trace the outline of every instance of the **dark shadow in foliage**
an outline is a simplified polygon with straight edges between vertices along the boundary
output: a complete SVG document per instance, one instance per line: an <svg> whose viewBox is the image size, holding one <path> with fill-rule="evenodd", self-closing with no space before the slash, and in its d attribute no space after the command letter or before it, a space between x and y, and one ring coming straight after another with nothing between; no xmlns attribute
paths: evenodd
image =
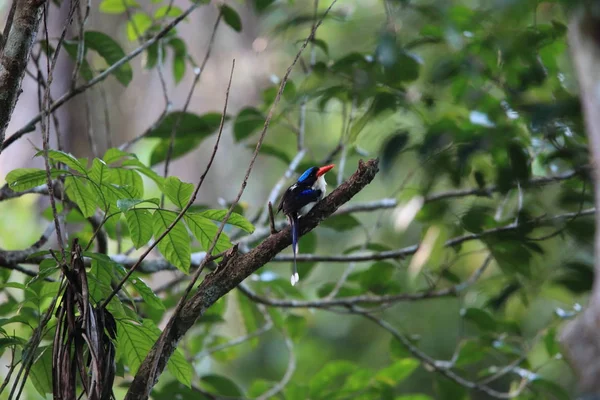
<svg viewBox="0 0 600 400"><path fill-rule="evenodd" d="M87 399L94 400L108 400L114 398L112 391L116 368L115 359L115 347L112 341L116 338L116 324L114 318L107 310L96 307L89 302L89 291L85 267L82 256L82 250L77 239L73 239L70 264L61 266L67 281L67 286L57 312L57 325L53 345L53 395L55 399L76 399L82 397L77 395L77 373Z"/></svg>

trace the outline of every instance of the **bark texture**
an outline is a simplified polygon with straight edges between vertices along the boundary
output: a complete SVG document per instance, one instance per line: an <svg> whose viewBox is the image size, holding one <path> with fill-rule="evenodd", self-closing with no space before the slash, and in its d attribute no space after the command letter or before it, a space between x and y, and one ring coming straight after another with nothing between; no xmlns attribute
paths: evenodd
<svg viewBox="0 0 600 400"><path fill-rule="evenodd" d="M14 14L8 21L9 27L7 36L4 40L4 47L0 56L0 152L5 139L6 130L21 91L21 86L25 71L38 29L45 0L15 0L13 4Z"/></svg>
<svg viewBox="0 0 600 400"><path fill-rule="evenodd" d="M572 15L569 26L569 43L573 61L579 81L581 102L584 116L592 162L592 171L594 178L595 202L596 210L600 209L600 48L600 15L582 7ZM600 395L600 233L600 213L596 213L595 253L595 279L589 303L585 310L573 321L568 324L563 331L560 338L565 354L578 376L581 391L590 395Z"/></svg>

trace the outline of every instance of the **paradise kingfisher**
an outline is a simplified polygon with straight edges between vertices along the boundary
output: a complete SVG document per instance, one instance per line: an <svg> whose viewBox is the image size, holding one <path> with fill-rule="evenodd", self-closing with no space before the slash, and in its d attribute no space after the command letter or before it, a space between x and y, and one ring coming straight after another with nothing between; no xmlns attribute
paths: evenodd
<svg viewBox="0 0 600 400"><path fill-rule="evenodd" d="M326 190L326 182L324 178L324 174L333 168L334 164L319 167L312 167L308 169L298 178L297 182L291 185L283 195L280 201L277 212L282 211L288 219L291 226L292 236L292 245L294 261L291 279L291 284L295 285L299 280L296 263L296 257L298 250L298 238L299 230L298 221L299 217L306 215L318 201L324 197Z"/></svg>

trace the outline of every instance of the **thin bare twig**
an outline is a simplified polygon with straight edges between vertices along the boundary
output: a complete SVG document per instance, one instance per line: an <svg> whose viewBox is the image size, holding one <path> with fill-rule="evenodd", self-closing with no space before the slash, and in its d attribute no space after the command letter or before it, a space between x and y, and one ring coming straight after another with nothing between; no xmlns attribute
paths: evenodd
<svg viewBox="0 0 600 400"><path fill-rule="evenodd" d="M204 173L202 174L198 183L188 202L169 226L148 248L139 258L138 260L127 273L124 277L116 286L112 292L101 305L102 308L106 306L112 298L121 288L134 271L137 269L145 258L153 249L173 228L179 221L191 206L195 200L204 180L210 169L215 157L221 137L224 124L230 87L235 65L235 59L232 65L232 69L228 88L227 88L225 105L217 138L214 149L206 169ZM201 265L205 264L209 261L203 261ZM211 253L207 252L207 257L209 257Z"/></svg>
<svg viewBox="0 0 600 400"><path fill-rule="evenodd" d="M519 396L522 391L526 388L529 381L523 378L518 387L507 392L500 392L489 387L467 379L459 375L450 369L444 368L434 359L422 351L411 342L406 336L402 334L387 322L382 319L376 317L370 313L352 306L351 311L356 314L361 315L375 323L390 333L397 340L416 358L433 370L448 378L461 386L471 390L476 390L498 399L511 399Z"/></svg>
<svg viewBox="0 0 600 400"><path fill-rule="evenodd" d="M362 304L378 305L398 302L403 301L417 301L442 297L455 296L464 291L469 287L476 283L486 270L491 262L491 257L488 256L483 264L465 281L447 288L434 291L431 290L417 293L404 293L378 296L370 295L363 295L338 298L311 300L306 301L302 300L278 299L270 298L259 295L251 290L244 284L238 285L238 289L245 295L252 300L258 303L273 307L290 308L323 308L327 309L335 307L347 307Z"/></svg>
<svg viewBox="0 0 600 400"><path fill-rule="evenodd" d="M263 305L259 304L257 306L261 312L265 319L265 323L261 327L254 331L238 337L231 340L225 343L208 348L204 350L194 357L195 359L199 360L209 355L222 350L239 345L257 337L271 330L274 324L270 316Z"/></svg>
<svg viewBox="0 0 600 400"><path fill-rule="evenodd" d="M199 2L194 3L180 15L174 19L156 34L156 35L109 67L88 82L70 90L55 101L43 112L32 118L28 123L5 140L2 147L2 151L24 135L33 131L36 125L46 113L52 113L62 106L68 101L104 80L122 66L143 52L147 48L155 43L163 37L173 28L186 18L197 8L202 4Z"/></svg>
<svg viewBox="0 0 600 400"><path fill-rule="evenodd" d="M134 379L126 396L127 400L143 397L147 397L158 375L164 368L168 359L174 350L174 346L188 328L178 327L177 332L173 331L175 322L178 318L179 312L187 302L183 299L191 292L193 281L186 290L176 309L155 345L141 365L140 370ZM243 193L257 157L276 107L279 103L284 89L292 70L309 42L314 36L316 30L323 20L322 18L314 27L284 75L279 89L267 116L253 155L250 162L239 192L220 225L207 253L209 255L233 210ZM201 295L199 290L190 300L190 304L195 301L197 296ZM197 278L205 264L201 264L194 277ZM334 0L326 11L325 16L329 12L337 0ZM177 339L169 339L172 335L176 335Z"/></svg>
<svg viewBox="0 0 600 400"><path fill-rule="evenodd" d="M513 223L499 227L493 228L477 233L461 235L446 241L444 246L452 247L471 240L478 240L491 235L514 231L526 226L537 224L552 222L558 220L568 219L592 215L595 213L595 208L589 208L578 212L565 213L549 217L543 217L516 225ZM296 257L297 261L303 261L314 262L318 261L337 262L346 262L355 261L357 262L400 258L415 254L420 245L416 244L401 249L370 253L364 254L332 255L298 254ZM278 255L271 261L278 262L288 262L293 261L293 257L286 255Z"/></svg>

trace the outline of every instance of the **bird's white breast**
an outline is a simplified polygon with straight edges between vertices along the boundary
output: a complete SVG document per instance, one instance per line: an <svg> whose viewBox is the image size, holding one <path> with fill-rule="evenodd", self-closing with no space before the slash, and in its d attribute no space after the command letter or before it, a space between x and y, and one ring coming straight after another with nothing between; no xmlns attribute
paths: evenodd
<svg viewBox="0 0 600 400"><path fill-rule="evenodd" d="M312 186L312 189L317 190L321 190L321 195L318 200L320 200L325 196L327 183L326 182L324 178L324 176L320 176L315 182ZM317 202L311 202L306 205L299 210L299 215L303 216L307 214L314 206Z"/></svg>

